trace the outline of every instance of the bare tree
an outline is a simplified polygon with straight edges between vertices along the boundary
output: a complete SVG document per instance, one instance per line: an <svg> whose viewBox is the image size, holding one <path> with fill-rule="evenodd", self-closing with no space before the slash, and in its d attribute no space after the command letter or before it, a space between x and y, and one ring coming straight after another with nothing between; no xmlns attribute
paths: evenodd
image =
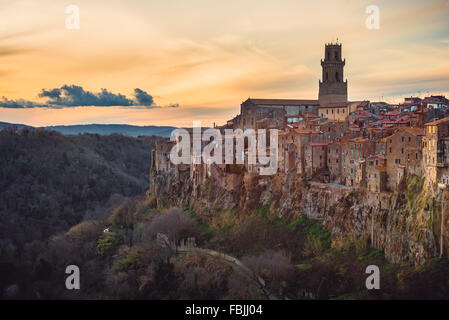
<svg viewBox="0 0 449 320"><path fill-rule="evenodd" d="M166 246L176 250L176 246L181 239L189 237L196 235L197 231L196 229L197 223L190 217L180 208L173 208L165 212L154 217L150 223L148 227L148 233L154 236L155 234L159 233L165 235L160 237L161 240L164 240Z"/></svg>
<svg viewBox="0 0 449 320"><path fill-rule="evenodd" d="M295 270L288 257L279 251L268 250L257 256L250 256L242 258L241 262L253 272L254 283L256 283L263 294L269 299L274 294L284 295L284 290L294 274Z"/></svg>

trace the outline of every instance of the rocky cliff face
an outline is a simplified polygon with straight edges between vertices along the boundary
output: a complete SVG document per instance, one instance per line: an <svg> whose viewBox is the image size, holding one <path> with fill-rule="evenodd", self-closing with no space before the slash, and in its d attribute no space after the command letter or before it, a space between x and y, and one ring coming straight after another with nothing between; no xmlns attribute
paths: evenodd
<svg viewBox="0 0 449 320"><path fill-rule="evenodd" d="M371 239L372 246L383 249L388 260L395 263L409 262L418 265L439 254L440 232L440 216L442 195L432 195L428 189L423 189L423 181L418 177L412 177L402 183L400 190L391 194L377 194L335 185L304 181L293 175L262 176L250 174L241 174L215 175L194 190L188 174L157 174L153 172L150 177L150 193L156 197L159 205L189 206L205 219L223 211L238 207L240 214L249 214L264 205L269 205L271 214L293 220L302 215L320 220L325 228L331 231L333 242L349 239L366 238ZM448 248L449 244L448 233L444 232L444 248ZM449 228L448 213L445 217L445 231ZM445 256L449 253L446 249Z"/></svg>

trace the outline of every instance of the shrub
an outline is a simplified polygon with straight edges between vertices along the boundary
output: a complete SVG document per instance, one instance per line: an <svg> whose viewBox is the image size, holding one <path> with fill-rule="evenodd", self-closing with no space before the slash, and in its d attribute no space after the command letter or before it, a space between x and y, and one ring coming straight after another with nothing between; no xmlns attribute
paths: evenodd
<svg viewBox="0 0 449 320"><path fill-rule="evenodd" d="M130 270L136 270L143 266L143 256L138 252L131 252L126 258L119 260L115 263L114 268L120 271L121 272L127 272Z"/></svg>
<svg viewBox="0 0 449 320"><path fill-rule="evenodd" d="M109 237L101 238L100 239L99 238L97 247L100 255L103 256L109 255L113 250L117 244L118 242L116 238L111 236L107 236Z"/></svg>

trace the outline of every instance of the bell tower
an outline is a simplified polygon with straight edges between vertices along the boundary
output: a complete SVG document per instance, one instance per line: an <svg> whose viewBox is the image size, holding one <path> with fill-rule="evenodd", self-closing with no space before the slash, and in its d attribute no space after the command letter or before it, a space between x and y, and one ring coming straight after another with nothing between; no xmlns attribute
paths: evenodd
<svg viewBox="0 0 449 320"><path fill-rule="evenodd" d="M345 60L342 60L342 44L335 43L325 44L325 55L324 60L321 60L322 72L322 81L319 81L319 102L321 106L327 105L329 104L347 102L347 80L344 81L344 72Z"/></svg>

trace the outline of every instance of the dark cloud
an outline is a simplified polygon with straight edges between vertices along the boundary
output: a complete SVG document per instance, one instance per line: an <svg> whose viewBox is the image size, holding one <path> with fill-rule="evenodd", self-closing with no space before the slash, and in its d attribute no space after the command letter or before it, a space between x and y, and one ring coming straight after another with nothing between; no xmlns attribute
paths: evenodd
<svg viewBox="0 0 449 320"><path fill-rule="evenodd" d="M147 109L158 108L162 107L154 104L153 97L145 91L138 88L134 89L134 99L131 99L120 93L116 94L104 89L97 93L86 91L83 87L75 85L64 85L59 88L47 89L42 89L38 96L41 98L47 98L46 104L37 103L20 99L18 100L10 100L4 97L0 100L0 107L7 108L35 108L39 107L54 108L66 108L82 106L91 106L102 107L119 106L125 108ZM180 105L174 104L166 107L177 107Z"/></svg>
<svg viewBox="0 0 449 320"><path fill-rule="evenodd" d="M153 102L153 97L146 92L138 88L137 88L135 89L134 90L134 94L136 101L139 105L145 106L149 106L153 105L154 101Z"/></svg>
<svg viewBox="0 0 449 320"><path fill-rule="evenodd" d="M46 107L46 105L39 104L34 102L21 99L17 100L10 100L5 97L2 97L0 101L0 107L7 108L13 108L18 109L29 108L42 107Z"/></svg>
<svg viewBox="0 0 449 320"><path fill-rule="evenodd" d="M48 98L47 104L66 107L87 106L133 106L133 101L120 94L115 94L110 92L105 89L101 89L101 92L97 93L93 93L85 90L80 86L72 85L71 86L65 85L60 88L56 88L48 90L43 89L39 95L42 98Z"/></svg>
<svg viewBox="0 0 449 320"><path fill-rule="evenodd" d="M23 53L30 50L17 47L7 46L0 46L0 57L3 56L7 56L19 54Z"/></svg>

